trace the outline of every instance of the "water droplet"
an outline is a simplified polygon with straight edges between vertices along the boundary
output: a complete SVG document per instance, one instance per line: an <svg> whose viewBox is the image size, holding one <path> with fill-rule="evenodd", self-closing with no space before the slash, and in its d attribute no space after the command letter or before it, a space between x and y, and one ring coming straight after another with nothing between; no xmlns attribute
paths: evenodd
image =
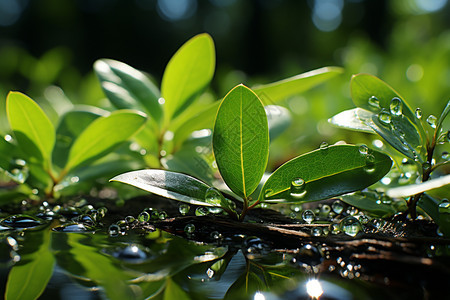
<svg viewBox="0 0 450 300"><path fill-rule="evenodd" d="M375 96L371 96L368 100L368 104L372 107L378 109L380 109L380 106L379 101Z"/></svg>
<svg viewBox="0 0 450 300"><path fill-rule="evenodd" d="M390 105L390 112L392 115L399 116L402 114L403 104L400 98L396 97L395 97L391 100Z"/></svg>
<svg viewBox="0 0 450 300"><path fill-rule="evenodd" d="M166 212L165 211L161 211L160 213L159 211L159 219L161 220L165 220L168 216Z"/></svg>
<svg viewBox="0 0 450 300"><path fill-rule="evenodd" d="M314 227L311 231L311 235L317 237L322 235L322 229L319 227Z"/></svg>
<svg viewBox="0 0 450 300"><path fill-rule="evenodd" d="M211 239L215 240L219 240L222 239L222 234L217 231L212 231L210 234Z"/></svg>
<svg viewBox="0 0 450 300"><path fill-rule="evenodd" d="M450 159L450 155L447 151L443 151L445 152L442 152L441 157L443 160L448 160Z"/></svg>
<svg viewBox="0 0 450 300"><path fill-rule="evenodd" d="M195 225L193 224L187 224L184 228L185 233L190 234L194 233L195 229Z"/></svg>
<svg viewBox="0 0 450 300"><path fill-rule="evenodd" d="M156 209L152 209L150 213L150 216L152 220L158 220L159 218L159 213Z"/></svg>
<svg viewBox="0 0 450 300"><path fill-rule="evenodd" d="M216 188L212 187L209 187L205 193L205 201L210 204L217 206L220 206L223 197L221 193Z"/></svg>
<svg viewBox="0 0 450 300"><path fill-rule="evenodd" d="M113 224L109 226L108 231L109 236L114 237L118 236L121 232L120 228L117 224Z"/></svg>
<svg viewBox="0 0 450 300"><path fill-rule="evenodd" d="M150 219L150 214L148 212L144 211L142 212L138 215L138 220L140 223L144 223L149 221Z"/></svg>
<svg viewBox="0 0 450 300"><path fill-rule="evenodd" d="M392 199L389 197L385 195L381 197L381 200L382 204L388 205L392 204Z"/></svg>
<svg viewBox="0 0 450 300"><path fill-rule="evenodd" d="M178 208L179 208L179 211L181 215L185 215L189 212L190 208L191 207L187 204L183 203L181 203Z"/></svg>
<svg viewBox="0 0 450 300"><path fill-rule="evenodd" d="M356 218L352 216L345 217L347 218L342 219L339 225L342 231L346 234L353 237L357 235L362 229L362 225L361 224Z"/></svg>
<svg viewBox="0 0 450 300"><path fill-rule="evenodd" d="M121 249L116 250L113 254L113 256L119 259L128 263L136 264L144 262L148 258L147 251L146 251L139 246L137 245L127 245L127 246Z"/></svg>
<svg viewBox="0 0 450 300"><path fill-rule="evenodd" d="M391 115L387 112L384 110L382 110L378 115L378 119L382 125L388 126L391 122Z"/></svg>
<svg viewBox="0 0 450 300"><path fill-rule="evenodd" d="M344 207L341 201L337 200L333 202L332 206L332 210L337 214L343 213L342 212L344 208Z"/></svg>
<svg viewBox="0 0 450 300"><path fill-rule="evenodd" d="M70 223L66 224L53 228L53 231L66 232L76 233L85 232L94 232L94 228L80 223Z"/></svg>
<svg viewBox="0 0 450 300"><path fill-rule="evenodd" d="M370 219L368 216L364 215L360 215L358 218L358 220L359 220L361 224L365 225L369 223Z"/></svg>
<svg viewBox="0 0 450 300"><path fill-rule="evenodd" d="M423 114L421 109L420 108L416 108L415 113L416 118L418 119L422 119Z"/></svg>
<svg viewBox="0 0 450 300"><path fill-rule="evenodd" d="M136 219L132 216L129 216L125 217L125 222L130 225L130 224L134 223Z"/></svg>
<svg viewBox="0 0 450 300"><path fill-rule="evenodd" d="M328 148L329 146L327 142L322 142L319 147L321 150L324 150Z"/></svg>
<svg viewBox="0 0 450 300"><path fill-rule="evenodd" d="M450 214L450 203L447 199L443 199L441 203L439 205L439 213L443 213Z"/></svg>
<svg viewBox="0 0 450 300"><path fill-rule="evenodd" d="M374 155L370 154L367 154L365 157L365 164L364 168L365 172L370 173L372 173L375 169L375 159Z"/></svg>
<svg viewBox="0 0 450 300"><path fill-rule="evenodd" d="M322 263L324 259L322 252L316 247L310 244L305 244L307 245L303 245L299 250L298 253L295 257L295 263L298 264L303 267L310 266L316 266Z"/></svg>
<svg viewBox="0 0 450 300"><path fill-rule="evenodd" d="M329 216L328 215L331 211L331 207L329 205L325 204L321 206L320 210L320 214L325 216Z"/></svg>
<svg viewBox="0 0 450 300"><path fill-rule="evenodd" d="M348 212L346 213L352 216L354 216L358 213L358 209L355 207L352 206L348 208L346 212Z"/></svg>
<svg viewBox="0 0 450 300"><path fill-rule="evenodd" d="M290 206L290 208L293 212L297 213L301 211L302 209L302 205L300 204L294 204Z"/></svg>
<svg viewBox="0 0 450 300"><path fill-rule="evenodd" d="M124 220L120 220L116 222L116 225L118 225L120 229L121 232L126 232L129 228L129 227L126 221Z"/></svg>
<svg viewBox="0 0 450 300"><path fill-rule="evenodd" d="M300 198L304 197L306 193L306 188L305 190L306 185L305 181L301 178L294 178L296 179L292 180L290 190L290 196L297 199Z"/></svg>
<svg viewBox="0 0 450 300"><path fill-rule="evenodd" d="M429 116L426 121L427 121L427 122L432 128L436 128L436 124L437 120L436 116L432 115L429 115Z"/></svg>
<svg viewBox="0 0 450 300"><path fill-rule="evenodd" d="M369 151L369 150L368 146L367 146L363 144L364 145L360 145L358 149L360 154L363 155L367 155Z"/></svg>
<svg viewBox="0 0 450 300"><path fill-rule="evenodd" d="M195 214L197 216L205 216L209 214L209 212L208 208L201 206L196 209Z"/></svg>
<svg viewBox="0 0 450 300"><path fill-rule="evenodd" d="M340 232L340 228L339 224L333 223L329 225L329 229L332 234L339 234Z"/></svg>
<svg viewBox="0 0 450 300"><path fill-rule="evenodd" d="M313 211L311 210L304 210L302 214L302 218L305 222L309 224L315 219L315 215Z"/></svg>
<svg viewBox="0 0 450 300"><path fill-rule="evenodd" d="M13 215L6 218L0 221L0 225L16 229L25 229L37 227L46 223L41 219L27 215L21 214L17 215Z"/></svg>
<svg viewBox="0 0 450 300"><path fill-rule="evenodd" d="M270 248L268 244L261 239L257 237L248 237L243 243L242 250L244 255L249 259L254 259L258 257L264 256L270 252Z"/></svg>
<svg viewBox="0 0 450 300"><path fill-rule="evenodd" d="M223 212L223 209L218 207L208 207L208 209L209 213L214 214L219 214Z"/></svg>

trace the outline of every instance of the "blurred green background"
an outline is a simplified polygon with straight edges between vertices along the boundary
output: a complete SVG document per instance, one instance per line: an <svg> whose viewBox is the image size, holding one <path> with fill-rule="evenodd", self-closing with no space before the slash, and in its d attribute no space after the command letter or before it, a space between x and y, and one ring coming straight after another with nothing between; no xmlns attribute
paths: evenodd
<svg viewBox="0 0 450 300"><path fill-rule="evenodd" d="M149 74L159 85L165 65L178 48L196 33L209 32L216 43L217 61L216 73L210 91L219 99L230 89L241 81L249 86L275 81L320 67L333 65L345 67L344 74L306 93L286 100L283 105L291 109L294 121L289 131L271 146L271 165L277 165L287 159L318 147L322 140L332 144L342 139L350 143L370 142L370 136L334 128L327 123L327 119L339 112L353 107L348 84L352 74L363 72L378 76L392 86L414 107L421 107L425 114L439 114L450 96L450 5L447 0L311 0L307 1L285 0L93 0L0 0L0 7L0 133L5 134L8 130L4 109L6 94L11 90L20 90L39 102L56 123L59 105L90 104L104 107L108 106L91 66L98 58L110 58L122 61Z"/></svg>

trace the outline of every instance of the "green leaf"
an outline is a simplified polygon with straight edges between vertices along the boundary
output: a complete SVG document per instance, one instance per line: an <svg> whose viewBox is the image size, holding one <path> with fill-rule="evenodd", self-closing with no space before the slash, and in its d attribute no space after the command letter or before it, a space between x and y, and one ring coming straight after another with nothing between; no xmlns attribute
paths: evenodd
<svg viewBox="0 0 450 300"><path fill-rule="evenodd" d="M359 209L368 212L373 215L380 217L386 217L394 215L397 211L395 207L392 204L393 203L391 199L388 200L391 201L391 204L383 203L380 199L380 195L375 192L357 192L340 196L339 199L346 203Z"/></svg>
<svg viewBox="0 0 450 300"><path fill-rule="evenodd" d="M101 83L102 89L116 108L121 109L136 109L145 111L150 116L158 123L162 120L163 114L163 110L162 105L157 101L160 97L160 93L158 89L148 78L145 74L126 64L115 60L107 59L99 59L94 64L94 69Z"/></svg>
<svg viewBox="0 0 450 300"><path fill-rule="evenodd" d="M108 115L107 111L95 107L81 106L73 110L66 112L60 119L56 132L56 142L52 156L54 164L62 168L67 161L68 154L71 146L72 146L74 141L84 130L90 124L98 117Z"/></svg>
<svg viewBox="0 0 450 300"><path fill-rule="evenodd" d="M171 300L175 299L180 300L189 300L191 299L187 293L183 290L182 290L180 286L174 282L171 278L168 278L167 281L165 289L164 294L163 300Z"/></svg>
<svg viewBox="0 0 450 300"><path fill-rule="evenodd" d="M195 178L185 174L161 170L148 169L146 170L141 170L124 173L113 178L109 181L116 181L128 184L158 195L171 199L188 203L190 204L208 206L214 206L214 205L206 202L205 199L206 193L210 186Z"/></svg>
<svg viewBox="0 0 450 300"><path fill-rule="evenodd" d="M255 190L263 175L268 161L268 151L269 143L268 124L266 114L263 106L257 95L248 88L242 85L238 85L228 93L222 102L219 108L216 119L213 134L213 149L215 158L220 172L225 182L232 191L243 198L247 198Z"/></svg>
<svg viewBox="0 0 450 300"><path fill-rule="evenodd" d="M379 180L390 170L392 163L390 157L380 152L368 149L364 146L344 145L337 145L313 151L295 158L287 162L277 169L269 178L266 182L259 197L260 201L264 199L270 202L280 202L279 199L283 202L300 202L320 200L363 189L373 184Z"/></svg>
<svg viewBox="0 0 450 300"><path fill-rule="evenodd" d="M393 188L387 191L387 195L391 197L406 197L414 195L435 189L443 187L450 184L450 175L447 175L436 178L417 184L415 184Z"/></svg>
<svg viewBox="0 0 450 300"><path fill-rule="evenodd" d="M6 106L8 120L18 143L23 152L27 154L32 159L42 164L48 171L50 168L50 162L51 155L55 142L55 130L53 125L38 104L24 94L17 92L11 92L8 94Z"/></svg>
<svg viewBox="0 0 450 300"><path fill-rule="evenodd" d="M75 141L70 150L68 159L64 172L68 172L77 167L83 164L101 157L110 152L120 144L130 138L140 129L146 121L146 117L139 113L127 110L120 110L112 113L106 117L101 117L92 122L80 135Z"/></svg>
<svg viewBox="0 0 450 300"><path fill-rule="evenodd" d="M359 108L356 108L344 111L334 116L327 121L336 126L352 130L369 133L375 133L375 131L369 126L364 123L358 116L358 111L362 109Z"/></svg>
<svg viewBox="0 0 450 300"><path fill-rule="evenodd" d="M275 105L268 105L264 107L267 116L268 126L270 141L272 141L278 137L282 133L289 128L292 122L291 114L290 114L289 110L283 107Z"/></svg>
<svg viewBox="0 0 450 300"><path fill-rule="evenodd" d="M214 175L212 167L208 163L204 157L193 151L180 150L173 154L168 156L161 159L161 162L164 168L172 171L185 173L193 176L202 180L207 183L211 184L215 180Z"/></svg>
<svg viewBox="0 0 450 300"><path fill-rule="evenodd" d="M450 110L450 100L449 100L446 105L440 116L438 121L436 125L436 130L439 131L439 130L448 114L449 114Z"/></svg>
<svg viewBox="0 0 450 300"><path fill-rule="evenodd" d="M373 75L365 74L355 74L351 80L351 93L354 104L358 107L377 113L382 109L390 112L390 104L392 99L396 97L400 98L403 103L403 107L402 111L411 121L415 121L416 119L415 115L405 100L391 87L386 83ZM369 100L373 95L379 100L379 107L369 104Z"/></svg>
<svg viewBox="0 0 450 300"><path fill-rule="evenodd" d="M1 137L0 138L0 170L2 169L6 171L11 171L11 170L13 166L13 158L17 151L15 145Z"/></svg>
<svg viewBox="0 0 450 300"><path fill-rule="evenodd" d="M323 68L317 69L269 84L253 87L252 89L260 98L265 105L273 104L285 99L288 97L301 93L310 89L317 85L326 81L342 73L344 69L337 67L325 67Z"/></svg>
<svg viewBox="0 0 450 300"><path fill-rule="evenodd" d="M42 293L46 287L53 273L53 268L55 263L55 259L50 249L51 239L51 232L48 228L44 230L36 232L32 232L27 235L26 244L23 245L21 259L17 264L13 266L8 276L8 280L6 285L5 298L6 300L13 299L37 299ZM32 248L37 247L37 249Z"/></svg>
<svg viewBox="0 0 450 300"><path fill-rule="evenodd" d="M439 207L440 201L437 199L425 193L420 197L420 198L417 204L420 208L424 211L438 224L439 224Z"/></svg>
<svg viewBox="0 0 450 300"><path fill-rule="evenodd" d="M168 125L169 121L174 118L186 108L207 86L213 77L215 66L215 53L213 39L207 34L201 34L192 38L183 45L174 55L169 62L164 72L161 87L161 92L162 96L165 100L165 124Z"/></svg>

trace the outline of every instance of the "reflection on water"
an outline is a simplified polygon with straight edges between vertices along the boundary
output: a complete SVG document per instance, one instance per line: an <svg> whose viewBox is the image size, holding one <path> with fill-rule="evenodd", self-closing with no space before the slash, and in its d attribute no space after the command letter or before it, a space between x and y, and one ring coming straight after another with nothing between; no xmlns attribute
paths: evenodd
<svg viewBox="0 0 450 300"><path fill-rule="evenodd" d="M110 234L110 226L101 223L101 216L87 218L85 212L81 211L66 219L66 224L61 224L61 217L52 221L50 217L42 219L25 215L11 216L0 222L6 228L0 232L0 278L7 299L37 298L40 294L43 299L146 299L154 297L161 299L250 299L258 300L301 299L396 299L400 296L418 300L428 295L437 296L443 288L437 281L450 275L448 260L450 251L448 244L426 246L425 257L413 249L394 249L400 246L383 244L384 257L374 250L378 245L371 239L359 240L342 233L342 240L306 240L298 239L297 248L280 247L272 241L267 241L260 237L226 233L215 228L209 230L207 243L196 242L158 230L152 226L136 229L133 224L143 224L138 220L128 219L122 226L127 228L126 234ZM183 223L178 231L180 235L193 237L192 233L185 232ZM211 232L221 237L212 239ZM203 230L198 223L196 233Z"/></svg>

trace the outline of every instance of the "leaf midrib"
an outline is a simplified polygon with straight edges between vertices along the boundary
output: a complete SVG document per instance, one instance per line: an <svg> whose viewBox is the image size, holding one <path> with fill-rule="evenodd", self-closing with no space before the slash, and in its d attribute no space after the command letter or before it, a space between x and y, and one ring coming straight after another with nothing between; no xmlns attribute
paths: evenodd
<svg viewBox="0 0 450 300"><path fill-rule="evenodd" d="M244 199L248 198L247 197L246 193L245 178L244 161L243 152L243 104L243 93L241 89L240 96L240 113L239 117L240 125L240 158L241 168L242 182Z"/></svg>

